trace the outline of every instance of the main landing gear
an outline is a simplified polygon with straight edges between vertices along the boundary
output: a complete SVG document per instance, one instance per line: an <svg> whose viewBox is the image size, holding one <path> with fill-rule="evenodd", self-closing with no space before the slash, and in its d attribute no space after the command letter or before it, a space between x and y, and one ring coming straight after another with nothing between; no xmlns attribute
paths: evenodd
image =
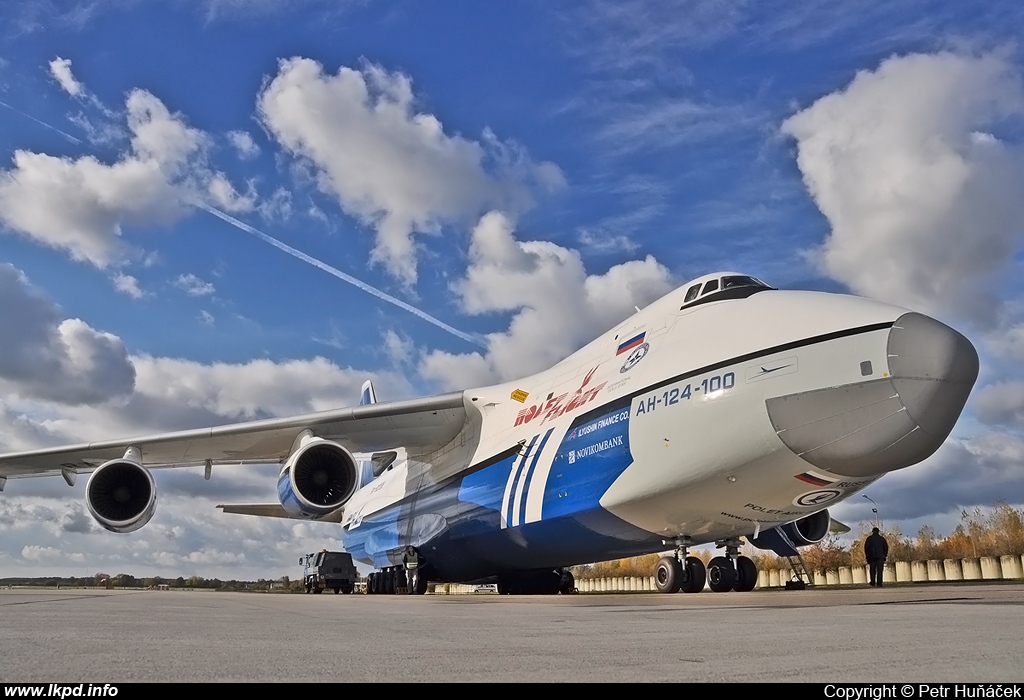
<svg viewBox="0 0 1024 700"><path fill-rule="evenodd" d="M428 581L419 571L411 576L411 585L404 566L392 566L368 575L366 583L366 594L390 594L407 593L411 595L422 595L426 593Z"/></svg>
<svg viewBox="0 0 1024 700"><path fill-rule="evenodd" d="M660 559L655 569L655 585L658 591L664 593L674 593L680 591L690 593L702 591L706 583L715 592L724 592L732 590L743 592L752 590L756 584L758 574L756 566L748 557L739 555L740 542L738 538L731 538L717 542L716 545L726 547L726 556L718 556L711 559L706 568L701 560L688 554L688 549L692 544L690 537L681 537L671 542L677 546L675 556L667 556Z"/></svg>

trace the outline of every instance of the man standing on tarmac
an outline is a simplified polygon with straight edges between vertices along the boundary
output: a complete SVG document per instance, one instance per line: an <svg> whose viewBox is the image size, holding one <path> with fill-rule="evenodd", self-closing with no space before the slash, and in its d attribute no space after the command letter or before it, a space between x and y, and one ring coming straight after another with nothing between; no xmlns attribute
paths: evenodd
<svg viewBox="0 0 1024 700"><path fill-rule="evenodd" d="M867 537L864 544L865 557L869 566L870 574L870 585L876 587L882 587L884 566L888 553L888 545L886 539L880 534L878 526L872 529L872 534Z"/></svg>

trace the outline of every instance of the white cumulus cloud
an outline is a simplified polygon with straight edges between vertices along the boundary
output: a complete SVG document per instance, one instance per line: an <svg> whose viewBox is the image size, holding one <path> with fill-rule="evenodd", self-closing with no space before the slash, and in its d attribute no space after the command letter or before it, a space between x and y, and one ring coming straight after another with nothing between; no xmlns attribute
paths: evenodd
<svg viewBox="0 0 1024 700"><path fill-rule="evenodd" d="M127 395L134 387L135 371L123 342L117 336L95 330L82 320L63 318L59 308L39 291L31 286L24 274L9 264L0 264L0 308L6 309L0 316L0 384L22 397L42 399L67 404L103 402L112 397Z"/></svg>
<svg viewBox="0 0 1024 700"><path fill-rule="evenodd" d="M1005 120L1024 117L1024 89L1018 69L1000 52L980 56L940 53L889 58L873 71L861 71L846 88L820 99L784 122L781 130L798 141L798 165L813 198L832 226L830 236L816 254L823 270L858 293L932 312L974 317L986 326L996 322L995 292L1024 232L1024 147L1019 139L1000 135Z"/></svg>
<svg viewBox="0 0 1024 700"><path fill-rule="evenodd" d="M259 155L260 149L248 132L238 130L228 131L227 137L232 146L235 148L240 158L246 160L254 158Z"/></svg>
<svg viewBox="0 0 1024 700"><path fill-rule="evenodd" d="M280 61L278 72L258 96L258 111L265 126L284 147L313 167L320 190L336 197L345 211L377 231L373 259L384 264L389 273L407 285L417 280L415 233L437 233L446 225L468 225L489 208L519 210L531 205L531 190L559 187L563 181L561 171L551 163L534 164L518 146L501 142L487 130L479 141L447 134L436 116L418 110L409 77L368 63L357 69L342 67L332 76L319 63L302 57Z"/></svg>
<svg viewBox="0 0 1024 700"><path fill-rule="evenodd" d="M49 62L49 67L51 75L55 78L63 89L72 96L77 97L84 93L84 88L82 84L76 80L71 70L71 60L58 57Z"/></svg>
<svg viewBox="0 0 1024 700"><path fill-rule="evenodd" d="M125 240L127 228L173 224L185 215L190 204L198 200L234 212L253 210L257 197L251 185L245 194L238 193L223 174L213 170L206 161L211 139L204 132L188 125L182 115L172 113L161 100L145 90L131 90L126 100L126 120L130 135L130 149L112 163L105 163L92 156L60 157L23 150L14 151L12 167L0 171L0 232L14 232L46 246L67 252L73 258L102 268L117 267L130 258L141 257L139 249Z"/></svg>
<svg viewBox="0 0 1024 700"><path fill-rule="evenodd" d="M127 295L135 299L140 299L145 295L140 287L137 279L130 275L119 273L113 277L115 289L119 292Z"/></svg>
<svg viewBox="0 0 1024 700"><path fill-rule="evenodd" d="M198 297L210 295L215 292L215 286L211 283L204 281L193 273L181 274L174 282L174 285L190 296Z"/></svg>
<svg viewBox="0 0 1024 700"><path fill-rule="evenodd" d="M512 379L547 368L631 314L635 305L645 305L672 289L669 271L652 257L619 264L600 275L588 275L578 252L544 241L520 242L515 238L511 218L497 211L486 214L474 229L467 274L454 288L466 313L514 312L508 331L487 335L487 352L456 355L437 350L427 355L420 364L421 374L452 388Z"/></svg>

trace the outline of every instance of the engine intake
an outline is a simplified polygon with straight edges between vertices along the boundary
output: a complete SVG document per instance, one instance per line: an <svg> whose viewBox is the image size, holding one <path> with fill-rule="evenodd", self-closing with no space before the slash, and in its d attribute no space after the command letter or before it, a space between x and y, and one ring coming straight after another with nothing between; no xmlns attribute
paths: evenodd
<svg viewBox="0 0 1024 700"><path fill-rule="evenodd" d="M823 540L829 531L831 519L827 509L763 532L756 538L747 537L750 543L762 549L770 549L780 556L796 556L796 547L815 544Z"/></svg>
<svg viewBox="0 0 1024 700"><path fill-rule="evenodd" d="M156 502L156 484L150 472L131 456L138 457L138 450L132 447L124 458L111 460L103 464L92 473L86 487L86 503L91 514L101 526L112 532L127 533L140 529L150 521L155 512Z"/></svg>
<svg viewBox="0 0 1024 700"><path fill-rule="evenodd" d="M292 515L313 519L322 517L344 505L356 490L358 475L357 462L351 453L341 444L306 435L284 465L278 480L278 495L283 508Z"/></svg>

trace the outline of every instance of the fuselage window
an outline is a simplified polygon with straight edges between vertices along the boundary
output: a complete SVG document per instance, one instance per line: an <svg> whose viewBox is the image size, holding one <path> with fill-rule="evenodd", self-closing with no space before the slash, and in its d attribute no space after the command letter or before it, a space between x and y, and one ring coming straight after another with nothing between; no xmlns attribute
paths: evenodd
<svg viewBox="0 0 1024 700"><path fill-rule="evenodd" d="M716 278L705 283L702 293L702 296L714 291L718 290L719 282Z"/></svg>
<svg viewBox="0 0 1024 700"><path fill-rule="evenodd" d="M684 303L687 303L693 300L697 297L699 293L701 288L701 284L697 284L690 287L687 292L684 299Z"/></svg>

